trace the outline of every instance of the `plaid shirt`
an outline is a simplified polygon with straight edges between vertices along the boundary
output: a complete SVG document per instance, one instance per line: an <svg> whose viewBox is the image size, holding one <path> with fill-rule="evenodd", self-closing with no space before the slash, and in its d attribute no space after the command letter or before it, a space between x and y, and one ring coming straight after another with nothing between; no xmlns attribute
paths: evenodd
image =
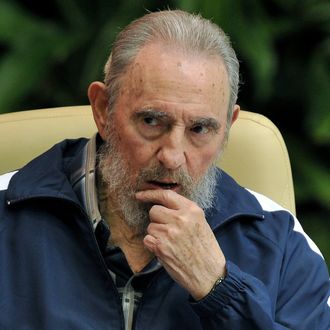
<svg viewBox="0 0 330 330"><path fill-rule="evenodd" d="M97 144L99 143L97 134L86 144L81 154L71 166L71 172L70 181L74 190L85 209L93 226L96 238L110 274L118 290L121 300L125 324L125 330L132 329L136 312L144 291L161 266L157 259L153 259L141 272L133 273L127 262L124 254L120 248L109 244L110 230L106 221L102 218L99 208L96 174L95 169Z"/></svg>

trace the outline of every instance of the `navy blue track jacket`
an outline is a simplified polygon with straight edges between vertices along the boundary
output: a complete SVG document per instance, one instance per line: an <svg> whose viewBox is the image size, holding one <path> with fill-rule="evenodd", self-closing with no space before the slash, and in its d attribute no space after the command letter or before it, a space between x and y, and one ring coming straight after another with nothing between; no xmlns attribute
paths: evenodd
<svg viewBox="0 0 330 330"><path fill-rule="evenodd" d="M227 277L211 294L196 303L163 269L155 276L141 299L133 329L150 330L245 329L278 329L323 330L330 329L329 276L326 265L315 244L305 235L296 219L287 211L265 197L242 188L223 172L217 186L216 206L206 213L207 220L214 232L227 260ZM85 139L61 142L13 175L3 175L0 179L0 330L14 330L122 329L124 324L119 295L100 252L91 223L72 189L67 177L67 168L86 143Z"/></svg>

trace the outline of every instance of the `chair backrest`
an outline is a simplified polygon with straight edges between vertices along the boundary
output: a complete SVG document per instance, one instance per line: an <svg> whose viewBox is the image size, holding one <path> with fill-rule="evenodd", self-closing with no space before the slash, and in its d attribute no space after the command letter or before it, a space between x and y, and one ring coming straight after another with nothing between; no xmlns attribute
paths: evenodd
<svg viewBox="0 0 330 330"><path fill-rule="evenodd" d="M295 202L291 170L288 152L281 134L275 125L267 118L259 114L246 111L241 111L238 119L231 130L228 144L219 165L239 182L243 186L265 195L272 199L295 214ZM36 156L49 148L54 144L65 138L90 137L97 131L93 120L90 106L76 106L72 107L51 108L10 113L0 115L0 174L19 168Z"/></svg>

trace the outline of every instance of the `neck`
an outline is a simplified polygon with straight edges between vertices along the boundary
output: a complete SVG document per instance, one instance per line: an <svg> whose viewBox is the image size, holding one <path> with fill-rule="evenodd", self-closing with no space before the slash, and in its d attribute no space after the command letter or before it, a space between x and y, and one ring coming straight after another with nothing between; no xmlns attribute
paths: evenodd
<svg viewBox="0 0 330 330"><path fill-rule="evenodd" d="M131 269L135 273L141 271L151 260L154 256L144 245L143 240L144 236L139 233L130 226L127 223L116 206L116 203L111 199L109 195L104 195L102 192L99 197L101 215L107 222L111 232L110 243L113 245L117 246L122 250Z"/></svg>

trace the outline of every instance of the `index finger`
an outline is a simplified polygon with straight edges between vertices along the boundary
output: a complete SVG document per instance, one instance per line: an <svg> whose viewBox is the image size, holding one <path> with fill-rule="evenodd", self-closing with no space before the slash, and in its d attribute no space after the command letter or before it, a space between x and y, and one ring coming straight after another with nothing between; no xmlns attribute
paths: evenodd
<svg viewBox="0 0 330 330"><path fill-rule="evenodd" d="M154 190L150 190L140 191L135 194L136 199L140 201L153 203L158 204L171 209L178 210L182 205L186 203L186 198L173 191L164 189L156 189Z"/></svg>

